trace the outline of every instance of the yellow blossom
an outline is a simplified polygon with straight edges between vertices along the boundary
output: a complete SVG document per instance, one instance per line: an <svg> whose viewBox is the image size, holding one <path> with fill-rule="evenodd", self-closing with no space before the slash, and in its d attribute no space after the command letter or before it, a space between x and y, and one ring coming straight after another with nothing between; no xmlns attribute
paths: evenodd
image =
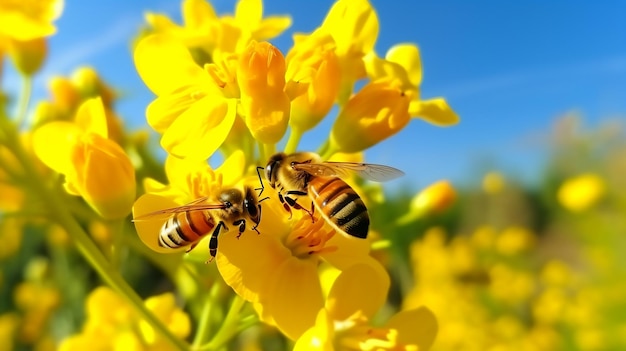
<svg viewBox="0 0 626 351"><path fill-rule="evenodd" d="M135 310L133 309L111 289L106 287L98 287L91 292L86 301L86 320L81 332L62 341L58 350L67 351L93 349L95 345L98 350L119 350L117 349L144 351L173 350L172 346L163 340L159 334L155 334L151 327L135 314ZM179 308L175 306L172 293L167 293L149 298L145 302L147 308L153 312L158 319L164 322L173 335L179 338L185 338L189 333L191 328L189 317Z"/></svg>
<svg viewBox="0 0 626 351"><path fill-rule="evenodd" d="M348 153L358 152L370 147L396 133L408 124L410 117L408 111L410 97L403 93L400 86L393 81L385 80L380 80L369 83L349 99L337 117L331 131L330 140L330 146L332 150Z"/></svg>
<svg viewBox="0 0 626 351"><path fill-rule="evenodd" d="M407 223L428 214L432 214L439 213L449 208L454 202L456 198L456 192L450 183L450 182L443 180L432 184L421 191L411 200L409 212L406 215L398 219L398 223Z"/></svg>
<svg viewBox="0 0 626 351"><path fill-rule="evenodd" d="M303 89L304 93L292 92L291 115L289 123L298 133L302 133L312 128L320 122L329 112L336 100L338 95L341 81L341 72L338 59L335 53L335 43L331 35L318 29L310 35L294 35L294 45L286 57L287 65L286 80L292 84L296 84L298 90Z"/></svg>
<svg viewBox="0 0 626 351"><path fill-rule="evenodd" d="M55 33L56 29L53 23L61 14L63 6L63 0L53 0L37 1L31 0L27 1L5 1L0 4L0 60L4 52L9 52L18 70L27 75L34 73L40 68L47 52L45 38Z"/></svg>
<svg viewBox="0 0 626 351"><path fill-rule="evenodd" d="M99 98L86 101L78 110L75 123L60 121L48 123L36 130L34 137L34 146L36 155L48 166L57 172L65 175L65 188L70 194L82 196L99 214L106 218L118 218L126 216L129 212L135 197L135 176L134 169L128 157L122 148L115 142L107 138L107 128L103 107Z"/></svg>
<svg viewBox="0 0 626 351"><path fill-rule="evenodd" d="M266 144L273 144L279 141L285 133L290 115L290 101L285 91L285 75L286 69L284 57L279 50L267 42L251 42L239 58L237 79L241 92L241 104L246 124L254 138Z"/></svg>
<svg viewBox="0 0 626 351"><path fill-rule="evenodd" d="M195 63L187 49L180 43L167 36L159 35L152 35L141 40L135 49L134 58L136 67L145 84L158 96L146 109L147 122L157 131L163 133L161 141L163 148L171 154L181 158L192 158L198 160L205 160L215 152L227 137L235 121L237 109L237 101L226 93L234 82L219 80L214 71L222 72L226 77L231 75L227 72L223 72L220 67L213 64L203 69ZM169 67L165 72L162 67Z"/></svg>
<svg viewBox="0 0 626 351"><path fill-rule="evenodd" d="M575 177L570 178L563 182L558 190L557 197L561 205L572 212L580 212L590 208L600 200L604 194L605 190L605 183L601 177L592 173L586 173Z"/></svg>
<svg viewBox="0 0 626 351"><path fill-rule="evenodd" d="M324 31L332 36L337 46L336 51L341 72L341 86L339 100L343 102L350 96L354 82L366 76L363 57L373 50L378 35L379 25L377 14L367 0L340 0L335 2L327 14L321 27Z"/></svg>
<svg viewBox="0 0 626 351"><path fill-rule="evenodd" d="M524 227L514 226L508 227L500 233L495 242L496 250L502 254L507 255L516 255L533 247L535 242L535 237L533 233Z"/></svg>
<svg viewBox="0 0 626 351"><path fill-rule="evenodd" d="M459 119L455 112L451 109L443 98L435 98L427 100L421 100L419 85L421 84L422 74L421 62L417 46L410 44L399 44L390 48L386 55L385 59L378 58L372 51L365 59L366 68L369 78L374 81L381 79L386 79L394 81L399 85L403 94L409 96L411 100L408 109L408 114L413 117L418 117L436 125L445 126L453 125L458 123Z"/></svg>
<svg viewBox="0 0 626 351"><path fill-rule="evenodd" d="M491 194L496 194L501 192L506 185L506 181L502 174L497 172L489 172L483 177L482 184L483 189L486 193Z"/></svg>

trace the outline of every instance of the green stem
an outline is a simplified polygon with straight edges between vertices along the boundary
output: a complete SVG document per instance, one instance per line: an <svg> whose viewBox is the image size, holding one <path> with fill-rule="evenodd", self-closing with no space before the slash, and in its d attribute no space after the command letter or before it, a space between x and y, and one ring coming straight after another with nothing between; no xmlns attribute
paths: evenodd
<svg viewBox="0 0 626 351"><path fill-rule="evenodd" d="M65 205L56 192L49 189L43 180L38 177L39 173L31 163L28 156L20 144L16 127L4 119L1 127L7 132L8 145L24 169L27 179L34 190L49 207L50 214L70 235L78 250L99 275L103 281L114 289L134 307L136 311L175 347L179 350L187 350L188 346L184 341L179 339L171 333L169 329L146 308L143 301L122 277L119 273L113 270L103 255L88 235L67 209Z"/></svg>
<svg viewBox="0 0 626 351"><path fill-rule="evenodd" d="M28 75L22 75L22 89L20 95L20 99L17 112L16 119L16 124L20 129L26 121L26 115L32 93L32 76Z"/></svg>
<svg viewBox="0 0 626 351"><path fill-rule="evenodd" d="M385 240L379 240L371 244L371 251L374 251L386 249L390 247L391 247L391 241L389 240L383 239Z"/></svg>
<svg viewBox="0 0 626 351"><path fill-rule="evenodd" d="M323 160L327 160L331 157L338 151L332 144L328 139L323 145L323 147L320 153L319 152L320 155Z"/></svg>
<svg viewBox="0 0 626 351"><path fill-rule="evenodd" d="M299 143L302 136L302 132L297 129L293 127L292 126L290 133L289 138L285 147L285 153L287 154L291 154L297 151L297 148Z"/></svg>
<svg viewBox="0 0 626 351"><path fill-rule="evenodd" d="M252 314L245 317L241 318L237 331L237 333L240 333L254 325L255 325L259 322L259 318L256 314Z"/></svg>
<svg viewBox="0 0 626 351"><path fill-rule="evenodd" d="M214 310L215 305L218 300L218 296L222 293L222 284L216 281L211 288L209 295L204 304L197 331L192 344L192 349L199 349L202 345L208 341L211 333L211 317Z"/></svg>
<svg viewBox="0 0 626 351"><path fill-rule="evenodd" d="M198 350L216 350L220 348L239 332L238 325L240 321L239 315L241 310L245 304L246 300L235 294L229 310L220 329L210 342L204 347Z"/></svg>

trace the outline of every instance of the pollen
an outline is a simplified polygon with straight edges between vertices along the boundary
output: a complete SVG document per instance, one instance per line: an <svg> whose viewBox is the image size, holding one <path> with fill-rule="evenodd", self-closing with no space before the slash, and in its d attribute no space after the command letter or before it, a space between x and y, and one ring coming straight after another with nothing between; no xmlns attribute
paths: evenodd
<svg viewBox="0 0 626 351"><path fill-rule="evenodd" d="M307 215L303 215L294 225L291 231L285 239L285 246L290 249L293 255L300 258L304 258L323 253L331 252L337 250L337 247L333 245L327 245L328 241L333 237L336 231L331 226L327 224L325 220L319 216L311 217Z"/></svg>

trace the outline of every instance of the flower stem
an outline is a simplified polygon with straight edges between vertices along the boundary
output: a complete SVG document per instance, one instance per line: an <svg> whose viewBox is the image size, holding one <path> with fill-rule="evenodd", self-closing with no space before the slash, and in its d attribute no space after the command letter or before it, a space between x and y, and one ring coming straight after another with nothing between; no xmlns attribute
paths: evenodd
<svg viewBox="0 0 626 351"><path fill-rule="evenodd" d="M239 315L241 310L245 304L246 300L235 294L229 310L224 320L220 329L210 342L204 347L198 350L215 350L219 349L233 337L238 334L239 330L238 326L240 321Z"/></svg>
<svg viewBox="0 0 626 351"><path fill-rule="evenodd" d="M292 126L290 133L289 138L285 147L285 153L287 154L291 154L297 151L297 148L299 143L302 136L302 132L297 129L293 127Z"/></svg>
<svg viewBox="0 0 626 351"><path fill-rule="evenodd" d="M1 126L7 134L7 146L13 151L15 156L22 165L26 179L35 191L47 205L51 215L69 234L81 254L100 276L103 281L119 293L135 308L137 312L174 346L179 350L188 350L187 344L172 334L169 329L146 308L143 301L121 276L118 272L112 269L104 256L80 225L71 214L57 193L46 186L46 182L39 178L39 172L35 168L19 141L17 129L14 125L4 119Z"/></svg>
<svg viewBox="0 0 626 351"><path fill-rule="evenodd" d="M192 349L199 349L204 343L208 341L211 330L211 315L214 310L214 306L218 300L218 297L223 289L222 288L222 284L216 281L211 288L209 295L204 304L197 331L192 344Z"/></svg>
<svg viewBox="0 0 626 351"><path fill-rule="evenodd" d="M32 76L28 75L22 75L22 88L16 116L16 124L18 128L22 127L26 120L26 115L32 93Z"/></svg>

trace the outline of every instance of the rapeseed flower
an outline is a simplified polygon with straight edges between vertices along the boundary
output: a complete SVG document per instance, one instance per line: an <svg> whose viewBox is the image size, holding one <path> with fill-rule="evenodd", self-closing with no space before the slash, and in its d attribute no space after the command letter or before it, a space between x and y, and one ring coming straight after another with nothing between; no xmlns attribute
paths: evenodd
<svg viewBox="0 0 626 351"><path fill-rule="evenodd" d="M67 351L93 349L110 350L118 349L131 350L173 350L169 344L137 315L133 309L111 289L104 287L99 287L92 291L87 299L85 308L87 317L81 332L62 341L59 350ZM188 315L175 305L174 296L169 293L148 298L145 302L146 307L155 314L158 319L164 322L168 329L178 338L184 338L189 334L191 327Z"/></svg>
<svg viewBox="0 0 626 351"><path fill-rule="evenodd" d="M9 53L17 69L25 75L31 75L39 69L44 60L47 53L45 38L56 33L56 28L53 23L61 14L63 6L63 0L46 0L44 1L3 1L0 5L0 61L5 53Z"/></svg>
<svg viewBox="0 0 626 351"><path fill-rule="evenodd" d="M122 148L115 142L107 138L108 134L106 120L103 107L100 99L87 100L77 111L75 122L55 121L46 124L36 130L33 139L35 153L43 163L57 172L65 175L65 189L69 194L82 196L89 205L102 216L109 219L125 217L129 213L135 198L135 172L130 160Z"/></svg>
<svg viewBox="0 0 626 351"><path fill-rule="evenodd" d="M215 264L224 281L245 301L251 302L260 320L276 327L288 338L296 340L322 319L356 323L346 340L360 339L374 313L383 304L389 285L389 276L379 263L370 256L370 241L350 237L318 212L309 210L313 204L308 196L301 194L283 203L282 194L264 184L263 174L255 174L256 167L265 165L287 133L288 141L283 152L296 152L302 134L313 128L337 106L339 111L327 143L321 145L322 159L344 162L355 156L346 154L360 152L397 132L407 124L413 114L427 117L441 125L455 124L458 118L441 98L433 103L419 100L418 88L421 76L419 57L399 47L387 57L400 72L368 72L379 27L376 13L368 1L337 1L329 11L323 23L311 33L295 35L293 48L285 55L267 40L281 32L289 23L283 18L263 19L261 1L241 0L233 17L217 15L210 5L201 0L183 1L183 26L177 25L164 15L148 15L152 31L138 41L134 51L135 65L140 76L157 98L146 108L147 123L161 135L161 145L168 154L165 165L168 184L150 180L143 181L146 192L134 204L135 227L143 243L157 253L175 253L205 246L211 235L204 235L177 250L159 246L159 234L164 224L174 213L195 211L195 206L221 204L220 193L230 189L255 189L261 215L258 225L253 227L245 214L233 218L220 209L201 209L210 226L221 228ZM376 329L388 347L412 344L423 348L433 342L412 341L402 326L390 325L387 331ZM375 304L346 296L368 280L377 287L367 291L381 291ZM346 180L367 204L381 200L381 190L364 193L358 177L346 176ZM324 272L330 268L345 278L357 270L368 274L356 274L351 288L338 280L330 289ZM370 80L358 91L353 90L355 82L362 79ZM242 219L247 221L246 230L239 236L237 229ZM207 256L204 248L194 250L189 254ZM216 159L223 159L222 167L212 169ZM338 301L332 289L344 293ZM433 338L437 331L431 330L428 338Z"/></svg>
<svg viewBox="0 0 626 351"><path fill-rule="evenodd" d="M605 190L605 182L599 175L591 173L588 173L567 179L563 183L558 189L557 198L560 204L567 209L573 212L580 212L590 208L600 200L604 194Z"/></svg>

